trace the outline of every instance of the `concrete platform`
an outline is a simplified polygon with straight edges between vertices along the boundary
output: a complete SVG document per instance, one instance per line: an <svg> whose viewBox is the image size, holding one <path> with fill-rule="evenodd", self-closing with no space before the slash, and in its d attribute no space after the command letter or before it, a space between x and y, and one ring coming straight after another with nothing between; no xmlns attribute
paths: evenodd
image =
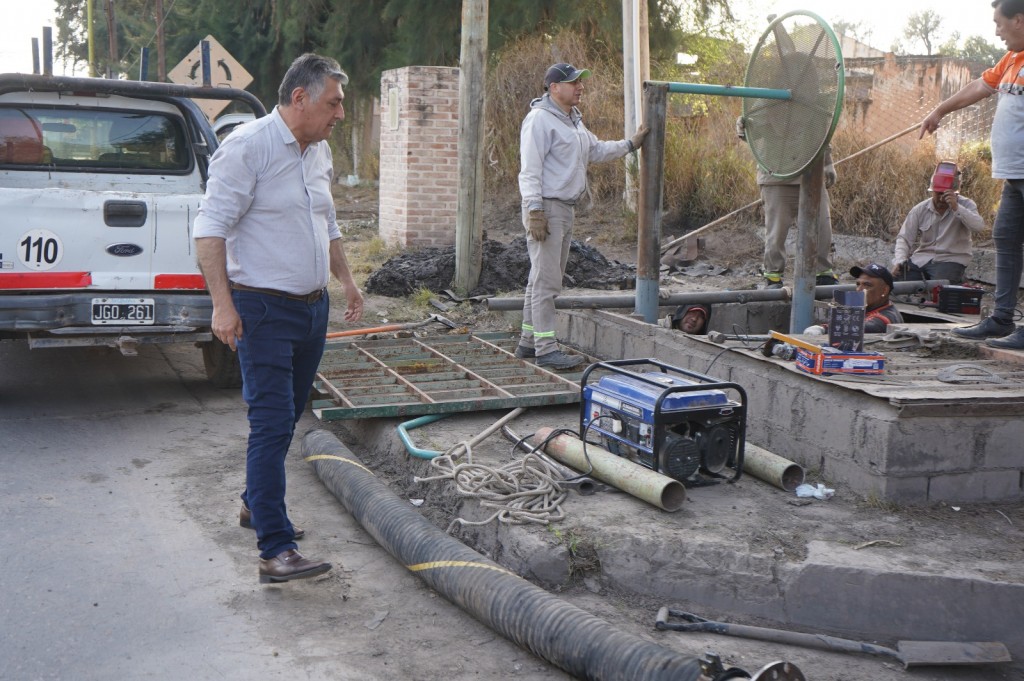
<svg viewBox="0 0 1024 681"><path fill-rule="evenodd" d="M981 355L983 344L947 339L927 354L907 352L877 344L867 346L879 350L887 357L884 376L812 376L798 369L794 362L764 357L754 346L733 342L720 345L606 310L562 312L558 337L593 356L613 358L656 358L673 365L742 385L749 399L747 440L846 485L862 496L903 503L1024 501L1024 376L1020 365L993 354ZM966 364L992 372L1001 383L953 383L940 380L940 370ZM944 331L957 324L939 323L906 327Z"/></svg>

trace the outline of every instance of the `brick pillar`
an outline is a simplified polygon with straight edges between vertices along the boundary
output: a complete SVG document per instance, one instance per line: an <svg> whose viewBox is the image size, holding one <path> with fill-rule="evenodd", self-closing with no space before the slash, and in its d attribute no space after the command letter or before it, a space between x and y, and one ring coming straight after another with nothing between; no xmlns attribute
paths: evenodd
<svg viewBox="0 0 1024 681"><path fill-rule="evenodd" d="M379 235L386 243L404 246L442 246L454 244L458 185L458 122L459 68L412 66L385 71L381 79L381 114L379 208Z"/></svg>

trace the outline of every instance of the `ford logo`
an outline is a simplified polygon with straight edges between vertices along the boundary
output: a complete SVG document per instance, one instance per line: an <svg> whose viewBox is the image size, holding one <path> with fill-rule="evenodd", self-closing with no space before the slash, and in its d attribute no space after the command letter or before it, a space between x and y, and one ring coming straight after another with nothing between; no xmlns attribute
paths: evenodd
<svg viewBox="0 0 1024 681"><path fill-rule="evenodd" d="M143 252L143 248L139 245L128 243L120 243L116 244L113 244L106 247L106 252L114 256L123 257L127 257L139 255Z"/></svg>

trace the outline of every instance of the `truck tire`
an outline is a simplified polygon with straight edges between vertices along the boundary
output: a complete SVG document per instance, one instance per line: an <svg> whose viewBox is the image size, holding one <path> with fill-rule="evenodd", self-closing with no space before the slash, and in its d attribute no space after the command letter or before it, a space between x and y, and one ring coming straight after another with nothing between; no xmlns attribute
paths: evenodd
<svg viewBox="0 0 1024 681"><path fill-rule="evenodd" d="M212 340L201 344L206 375L213 386L220 388L240 388L242 384L242 377L237 352L232 351L230 347L214 337Z"/></svg>

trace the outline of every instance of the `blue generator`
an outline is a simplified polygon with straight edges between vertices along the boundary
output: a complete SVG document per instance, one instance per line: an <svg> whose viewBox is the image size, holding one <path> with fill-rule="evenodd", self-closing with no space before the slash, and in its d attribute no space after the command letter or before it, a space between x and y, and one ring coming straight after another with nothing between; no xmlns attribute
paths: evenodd
<svg viewBox="0 0 1024 681"><path fill-rule="evenodd" d="M581 379L581 404L580 433L584 441L596 433L604 449L679 481L690 487L715 483L724 478L733 483L741 477L745 442L746 394L741 386L669 365L653 359L631 359L595 363L586 370ZM596 371L600 375L596 381L591 378ZM731 476L722 472L732 468Z"/></svg>

